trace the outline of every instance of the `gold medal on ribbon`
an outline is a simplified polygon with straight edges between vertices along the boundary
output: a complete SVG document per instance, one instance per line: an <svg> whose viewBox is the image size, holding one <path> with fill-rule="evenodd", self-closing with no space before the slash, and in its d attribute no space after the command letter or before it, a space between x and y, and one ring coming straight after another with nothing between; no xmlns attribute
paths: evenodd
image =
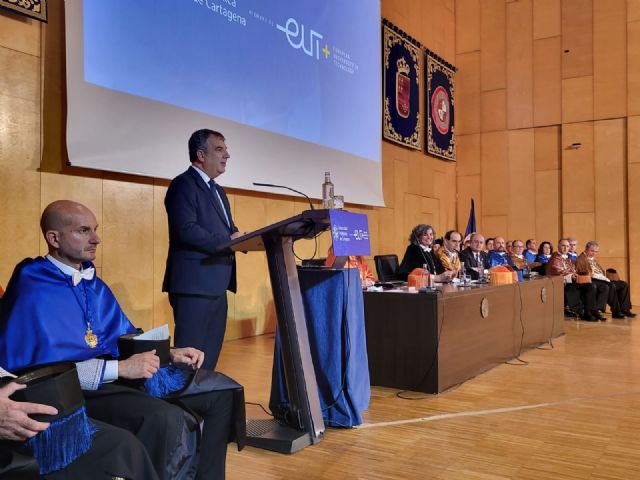
<svg viewBox="0 0 640 480"><path fill-rule="evenodd" d="M87 330L85 334L84 339L87 344L90 348L96 348L98 344L98 338L92 331L90 327L87 327Z"/></svg>

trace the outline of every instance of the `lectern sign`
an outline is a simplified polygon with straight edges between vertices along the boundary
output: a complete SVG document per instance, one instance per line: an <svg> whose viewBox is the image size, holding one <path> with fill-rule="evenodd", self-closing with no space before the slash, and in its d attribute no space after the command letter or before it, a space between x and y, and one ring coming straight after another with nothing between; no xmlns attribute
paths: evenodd
<svg viewBox="0 0 640 480"><path fill-rule="evenodd" d="M342 210L332 209L329 213L334 253L335 257L344 256L365 256L370 255L370 244L368 224L368 219L366 215Z"/></svg>

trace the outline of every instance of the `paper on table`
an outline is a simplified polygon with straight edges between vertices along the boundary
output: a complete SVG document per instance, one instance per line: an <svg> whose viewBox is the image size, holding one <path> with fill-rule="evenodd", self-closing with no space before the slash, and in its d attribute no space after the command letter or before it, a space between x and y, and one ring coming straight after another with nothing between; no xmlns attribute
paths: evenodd
<svg viewBox="0 0 640 480"><path fill-rule="evenodd" d="M0 368L0 378L5 377L17 378L16 376L7 371L1 367Z"/></svg>
<svg viewBox="0 0 640 480"><path fill-rule="evenodd" d="M163 325L155 328L135 337L134 336L134 340L164 340L169 338L169 328L167 323Z"/></svg>

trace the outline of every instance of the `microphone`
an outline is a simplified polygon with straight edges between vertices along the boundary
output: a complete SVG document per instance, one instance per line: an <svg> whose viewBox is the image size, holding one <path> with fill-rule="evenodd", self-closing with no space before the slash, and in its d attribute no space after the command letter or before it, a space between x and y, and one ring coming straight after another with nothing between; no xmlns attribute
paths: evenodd
<svg viewBox="0 0 640 480"><path fill-rule="evenodd" d="M311 210L315 210L313 206L312 202L309 196L300 191L294 189L290 187L282 185L271 184L267 183L263 183L253 182L253 185L258 186L276 188L280 188L289 190L294 192L303 196L308 200L310 207Z"/></svg>

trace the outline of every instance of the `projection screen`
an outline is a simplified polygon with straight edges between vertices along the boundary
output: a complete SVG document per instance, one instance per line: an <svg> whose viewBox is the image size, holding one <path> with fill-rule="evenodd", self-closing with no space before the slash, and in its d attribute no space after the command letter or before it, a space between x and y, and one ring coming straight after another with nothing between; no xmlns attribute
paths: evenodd
<svg viewBox="0 0 640 480"><path fill-rule="evenodd" d="M343 194L347 202L383 206L381 170L380 4L378 0L106 0L66 0L67 89L68 101L67 145L71 165L169 179L188 168L187 140L192 132L203 127L223 132L231 155L225 174L218 179L223 186L248 190L277 191L253 186L252 182L284 184L319 199L325 170L331 172L336 194Z"/></svg>

